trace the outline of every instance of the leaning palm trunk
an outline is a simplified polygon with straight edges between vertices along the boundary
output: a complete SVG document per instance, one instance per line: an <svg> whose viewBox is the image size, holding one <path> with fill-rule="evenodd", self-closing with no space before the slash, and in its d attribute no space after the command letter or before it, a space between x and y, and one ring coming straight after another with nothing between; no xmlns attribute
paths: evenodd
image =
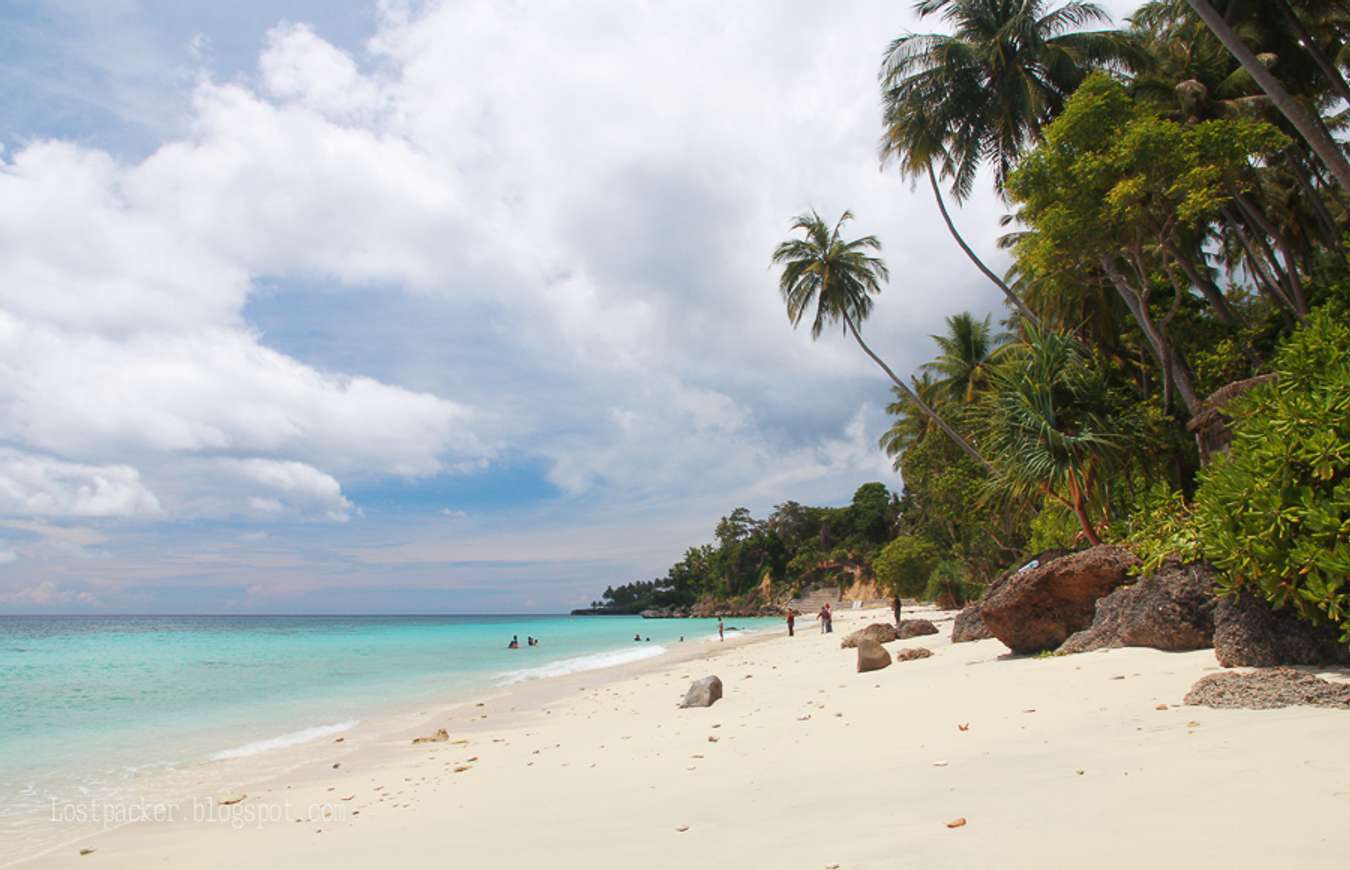
<svg viewBox="0 0 1350 870"><path fill-rule="evenodd" d="M1249 75L1255 80L1333 174L1342 190L1350 194L1350 164L1337 144L1315 120L1305 112L1292 96L1246 45L1223 17L1214 8L1208 0L1188 0L1189 5L1235 58Z"/></svg>
<svg viewBox="0 0 1350 870"><path fill-rule="evenodd" d="M845 313L843 317L848 328L857 342L864 351L888 376L899 390L927 416L961 449L988 472L994 471L992 464L986 459L911 388L902 382L889 366L876 354L871 349L862 338L851 317Z"/></svg>
<svg viewBox="0 0 1350 870"><path fill-rule="evenodd" d="M930 162L926 167L931 186L942 216L949 231L967 257L973 262L980 271L1002 291L1008 301L1034 326L1040 327L1039 319L1010 287L986 266L965 241L955 226L945 204L936 175Z"/></svg>
<svg viewBox="0 0 1350 870"><path fill-rule="evenodd" d="M1350 102L1350 87L1335 65L1322 49L1287 0L1275 0L1278 9L1294 31L1297 37L1326 77L1332 89L1340 99Z"/></svg>

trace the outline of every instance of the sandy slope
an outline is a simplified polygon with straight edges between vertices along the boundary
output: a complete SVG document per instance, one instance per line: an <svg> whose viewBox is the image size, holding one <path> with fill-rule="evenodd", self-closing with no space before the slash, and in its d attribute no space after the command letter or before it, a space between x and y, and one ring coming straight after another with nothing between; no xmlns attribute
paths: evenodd
<svg viewBox="0 0 1350 870"><path fill-rule="evenodd" d="M1011 659L997 640L951 646L949 613L941 635L900 642L933 648L935 656L864 675L854 674L854 652L837 648L842 633L867 623L866 614L844 613L830 637L808 631L738 644L702 645L650 664L542 681L432 719L420 731L442 726L468 744L409 745L408 736L333 746L330 758L253 790L237 810L289 804L300 816L311 803L336 805L346 818L279 822L235 830L223 822L146 824L123 827L80 844L96 851L81 859L71 846L29 865L98 868L573 867L605 868L726 867L1345 867L1350 799L1349 712L1331 710L1223 711L1181 706L1193 681L1217 668L1211 651L1178 654L1132 649L1048 659ZM690 679L716 672L726 684L726 698L708 710L675 708ZM958 816L969 822L956 830L945 824Z"/></svg>

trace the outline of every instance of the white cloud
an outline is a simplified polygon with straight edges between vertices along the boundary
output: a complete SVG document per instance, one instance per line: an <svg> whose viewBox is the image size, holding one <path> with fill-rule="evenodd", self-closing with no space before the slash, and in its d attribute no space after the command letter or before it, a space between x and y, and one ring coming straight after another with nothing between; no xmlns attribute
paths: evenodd
<svg viewBox="0 0 1350 870"><path fill-rule="evenodd" d="M0 513L15 516L136 517L154 517L161 514L160 504L155 495L143 485L136 469L126 465L95 466L69 462L10 449L0 450Z"/></svg>
<svg viewBox="0 0 1350 870"><path fill-rule="evenodd" d="M10 564L14 562L18 559L18 554L12 549L0 549L0 564Z"/></svg>
<svg viewBox="0 0 1350 870"><path fill-rule="evenodd" d="M147 154L117 159L91 145L23 138L0 149L0 437L22 461L0 481L0 512L11 515L347 519L361 514L348 497L358 479L474 473L501 454L545 462L547 478L564 492L553 549L496 530L505 549L474 542L473 553L575 552L575 541L621 540L633 506L661 506L642 547L663 554L734 503L843 498L863 479L894 480L876 446L888 385L855 346L835 332L814 343L788 326L767 259L795 213L813 205L829 217L848 207L860 215L854 232L880 234L894 277L864 331L900 373L926 359L944 314L995 309L1000 300L949 240L928 195L877 171L876 65L887 39L918 24L906 4L863 0L843 14L833 5L697 0L682 4L388 0L377 8L378 30L363 50L344 50L321 38L322 26L282 22L267 30L253 75L199 76L187 100L165 99L176 133ZM1004 206L983 188L956 220L995 268L1007 260L994 244ZM265 286L283 324L330 329L316 345L264 333L250 304ZM429 521L429 538L468 527L490 543L492 513L455 501L475 514L473 524ZM590 497L611 507L590 536L574 534L574 506ZM199 63L227 40L196 34L190 48ZM376 331L384 302L398 297L402 321ZM286 308L297 287L313 310Z"/></svg>
<svg viewBox="0 0 1350 870"><path fill-rule="evenodd" d="M255 458L242 460L220 460L220 464L228 470L252 481L276 495L250 498L250 504L256 509L270 514L282 510L285 506L279 499L284 498L297 508L317 510L332 521L347 522L353 505L342 495L341 486L335 478L303 463L268 460Z"/></svg>
<svg viewBox="0 0 1350 870"><path fill-rule="evenodd" d="M282 23L267 33L267 45L259 60L259 67L266 92L281 100L297 102L337 120L358 119L378 111L382 101L379 88L360 73L352 57L320 38L306 24Z"/></svg>

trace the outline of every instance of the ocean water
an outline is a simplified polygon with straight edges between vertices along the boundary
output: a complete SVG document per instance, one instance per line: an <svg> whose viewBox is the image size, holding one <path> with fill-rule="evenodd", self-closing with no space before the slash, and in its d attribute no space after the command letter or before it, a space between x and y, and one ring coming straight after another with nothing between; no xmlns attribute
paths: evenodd
<svg viewBox="0 0 1350 870"><path fill-rule="evenodd" d="M336 735L390 709L449 702L523 680L605 667L656 655L672 644L704 642L715 634L715 620L643 620L637 617L489 616L222 616L58 617L0 616L0 843L38 838L41 818L59 803L132 800L209 765L271 753ZM776 620L735 619L728 622L748 631L778 624ZM505 648L513 634L521 638L522 650ZM524 647L527 634L543 639L539 647ZM635 632L652 640L634 643Z"/></svg>

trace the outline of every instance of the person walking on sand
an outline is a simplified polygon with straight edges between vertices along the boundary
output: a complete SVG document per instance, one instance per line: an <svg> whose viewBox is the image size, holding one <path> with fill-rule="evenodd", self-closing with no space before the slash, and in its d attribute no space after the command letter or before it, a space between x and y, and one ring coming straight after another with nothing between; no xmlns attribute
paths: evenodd
<svg viewBox="0 0 1350 870"><path fill-rule="evenodd" d="M717 622L717 628L719 637L719 641L724 641L724 624L723 620L721 616L719 616Z"/></svg>
<svg viewBox="0 0 1350 870"><path fill-rule="evenodd" d="M826 626L829 619L828 608L828 604L822 606L817 616L817 619L820 624L820 628L822 635L827 632Z"/></svg>
<svg viewBox="0 0 1350 870"><path fill-rule="evenodd" d="M825 633L832 633L832 610L830 605L827 601L824 606L825 622Z"/></svg>
<svg viewBox="0 0 1350 870"><path fill-rule="evenodd" d="M792 608L788 608L786 618L788 633L790 637L795 636L794 632L795 620L795 612Z"/></svg>
<svg viewBox="0 0 1350 870"><path fill-rule="evenodd" d="M892 606L896 628L899 629L902 619L901 620L902 603L900 597L898 595L893 597Z"/></svg>

